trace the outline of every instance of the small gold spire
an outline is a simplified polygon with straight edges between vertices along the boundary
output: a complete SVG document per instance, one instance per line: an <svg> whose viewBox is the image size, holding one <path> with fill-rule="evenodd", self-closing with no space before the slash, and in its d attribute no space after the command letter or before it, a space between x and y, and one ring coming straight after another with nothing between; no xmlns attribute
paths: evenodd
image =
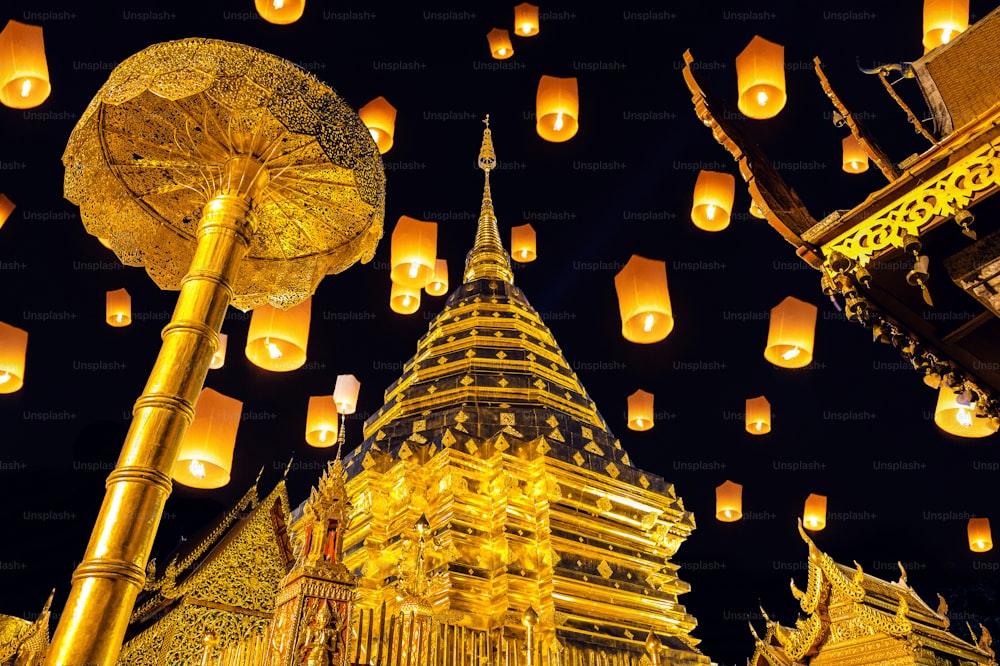
<svg viewBox="0 0 1000 666"><path fill-rule="evenodd" d="M489 177L490 171L496 167L496 157L493 147L488 114L483 122L486 126L484 130L482 143L478 159L478 165L484 172L484 189L481 208L474 245L467 256L464 277L464 283L479 279L497 279L513 284L513 275L509 257L500 239L498 226L492 202Z"/></svg>

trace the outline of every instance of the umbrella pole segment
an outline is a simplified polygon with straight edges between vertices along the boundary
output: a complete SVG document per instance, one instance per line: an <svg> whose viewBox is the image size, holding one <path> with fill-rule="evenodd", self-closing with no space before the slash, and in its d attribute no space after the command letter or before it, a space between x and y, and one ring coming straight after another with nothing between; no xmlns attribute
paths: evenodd
<svg viewBox="0 0 1000 666"><path fill-rule="evenodd" d="M171 476L182 439L194 417L194 404L204 384L211 358L219 343L219 332L233 293L233 285L253 231L253 217L248 214L252 200L268 177L258 163L254 173L252 159L235 157L226 166L227 179L223 179L223 189L203 209L195 255L182 284L172 319L162 331L162 346L143 392L134 405L133 418L117 463L106 482L106 493L83 559L72 576L72 587L44 663L50 666L84 665L111 666L115 665L137 596L146 582L145 569L167 498L172 490Z"/></svg>

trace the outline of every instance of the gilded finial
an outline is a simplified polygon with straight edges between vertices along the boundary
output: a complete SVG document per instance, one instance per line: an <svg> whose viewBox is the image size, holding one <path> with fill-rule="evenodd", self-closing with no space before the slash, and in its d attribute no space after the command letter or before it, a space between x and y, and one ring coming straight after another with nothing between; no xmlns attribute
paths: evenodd
<svg viewBox="0 0 1000 666"><path fill-rule="evenodd" d="M491 170L496 167L496 157L493 146L489 124L489 115L488 113L483 121L485 126L482 143L478 159L479 167L488 173Z"/></svg>
<svg viewBox="0 0 1000 666"><path fill-rule="evenodd" d="M513 283L513 276L509 256L500 239L498 225L492 202L489 176L491 170L497 166L488 115L483 121L485 125L482 142L478 158L478 165L484 172L484 187L480 214L473 247L467 255L463 282L468 283L478 279L490 279Z"/></svg>
<svg viewBox="0 0 1000 666"><path fill-rule="evenodd" d="M254 483L254 487L256 487L259 483L265 468L262 466L258 472Z"/></svg>
<svg viewBox="0 0 1000 666"><path fill-rule="evenodd" d="M294 458L294 455L290 457L290 458L283 473L283 478L287 479L287 477L292 467L293 462Z"/></svg>

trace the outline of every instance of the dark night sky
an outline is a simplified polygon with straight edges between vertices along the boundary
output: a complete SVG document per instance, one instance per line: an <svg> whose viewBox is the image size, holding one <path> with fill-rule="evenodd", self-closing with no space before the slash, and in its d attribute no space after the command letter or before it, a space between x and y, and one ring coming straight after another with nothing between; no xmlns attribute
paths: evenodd
<svg viewBox="0 0 1000 666"><path fill-rule="evenodd" d="M515 267L515 280L547 322L571 365L637 466L672 481L700 526L675 557L693 590L682 600L698 619L703 651L721 664L743 663L753 650L747 619L762 627L759 605L785 624L796 619L787 579L803 584L806 548L795 528L807 494L828 494L830 521L814 541L837 560L895 581L902 560L915 590L934 608L937 592L947 597L956 631L965 638L964 619L1000 630L1000 560L995 552L976 555L965 546L966 519L973 515L1000 516L995 488L1000 461L995 440L960 440L940 432L932 422L935 395L893 348L872 343L869 331L846 321L819 287L819 278L767 224L746 215L750 198L738 183L735 220L723 233L703 233L690 223L691 192L699 168L737 172L731 158L696 119L680 71L685 48L702 64L713 93L735 109L735 57L756 33L785 45L789 102L779 117L746 128L817 217L852 207L885 182L875 169L855 177L839 171L840 130L812 69L813 56L822 57L831 80L896 162L927 147L875 80L856 68L921 56L919 2L903 12L896 3L700 3L592 8L542 5L541 34L514 42L515 57L501 63L489 57L484 36L492 27L511 27L513 2L392 8L386 3L349 6L310 0L299 23L276 27L257 18L251 2L148 5L115 2L75 9L61 3L13 1L2 17L43 24L53 91L43 106L29 111L0 108L0 187L19 207L0 231L0 320L30 331L26 385L0 400L0 613L33 616L53 586L61 609L128 425L132 403L141 391L177 294L160 292L142 269L125 267L82 228L77 209L62 197L61 153L76 120L115 64L156 41L197 36L243 42L299 63L329 84L355 109L381 94L398 108L395 147L383 157L387 176L386 237L401 214L439 222L439 255L449 260L453 288L474 233L483 177L475 166L484 115L489 112L499 166L491 180L501 231L530 221L538 233L539 260ZM388 309L388 237L372 262L324 279L315 294L307 366L291 374L273 374L251 366L242 353L250 316L232 309L222 330L230 335L226 367L210 372L206 385L245 402L231 485L213 492L174 487L154 550L163 555L242 495L263 466L262 488L268 490L294 455L290 481L293 503L303 498L330 452L308 448L302 437L308 396L331 392L337 374L353 373L362 381L359 411L348 424L348 446L361 441L361 420L375 410L445 299L425 297L419 313L403 318ZM666 261L676 325L666 341L646 347L622 340L612 277L633 253ZM814 364L796 372L772 367L762 357L769 309L790 294L819 306ZM566 144L545 143L534 131L534 92L541 74L579 77L581 131ZM729 525L714 520L714 488L728 478L744 484L745 521ZM625 397L639 387L655 394L658 424L646 433L625 429ZM773 405L774 431L756 439L742 429L743 400L764 393ZM131 293L136 322L125 329L103 323L104 292L124 286ZM923 114L915 82L904 81L898 90ZM942 323L967 318L966 310L932 313ZM972 0L973 15L985 15L993 5Z"/></svg>

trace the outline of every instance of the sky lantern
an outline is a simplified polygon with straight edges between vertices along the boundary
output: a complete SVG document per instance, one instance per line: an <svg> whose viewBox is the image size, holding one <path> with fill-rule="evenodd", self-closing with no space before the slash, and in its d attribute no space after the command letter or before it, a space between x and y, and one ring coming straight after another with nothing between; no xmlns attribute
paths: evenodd
<svg viewBox="0 0 1000 666"><path fill-rule="evenodd" d="M514 16L515 34L522 37L530 37L538 34L540 29L539 22L539 7L528 2L524 2L514 7Z"/></svg>
<svg viewBox="0 0 1000 666"><path fill-rule="evenodd" d="M210 369L219 369L224 367L228 343L228 335L224 333L219 333L219 346L213 355L210 365Z"/></svg>
<svg viewBox="0 0 1000 666"><path fill-rule="evenodd" d="M0 227L4 226L3 225L16 208L16 205L4 194L0 193Z"/></svg>
<svg viewBox="0 0 1000 666"><path fill-rule="evenodd" d="M734 522L740 520L742 516L742 485L728 480L716 488L716 515L717 519L723 522Z"/></svg>
<svg viewBox="0 0 1000 666"><path fill-rule="evenodd" d="M533 261L537 258L536 241L536 232L530 224L516 226L511 228L511 258L520 263L528 263Z"/></svg>
<svg viewBox="0 0 1000 666"><path fill-rule="evenodd" d="M765 358L776 366L787 368L801 368L812 362L816 319L818 310L816 306L793 297L789 296L771 310L767 342L764 354Z"/></svg>
<svg viewBox="0 0 1000 666"><path fill-rule="evenodd" d="M654 424L654 394L639 389L632 394L628 396L627 402L628 406L628 416L627 425L629 429L637 431L645 431L651 429Z"/></svg>
<svg viewBox="0 0 1000 666"><path fill-rule="evenodd" d="M327 448L333 446L338 440L338 413L336 404L332 394L317 396L311 396L308 402L305 437L306 442L311 446L319 448Z"/></svg>
<svg viewBox="0 0 1000 666"><path fill-rule="evenodd" d="M267 304L253 310L249 327L245 354L254 365L270 371L283 372L294 370L302 366L306 360L308 338L310 325L312 296L298 305L285 310Z"/></svg>
<svg viewBox="0 0 1000 666"><path fill-rule="evenodd" d="M355 413L361 384L354 375L346 374L342 374L337 376L333 397L340 415L349 415Z"/></svg>
<svg viewBox="0 0 1000 666"><path fill-rule="evenodd" d="M923 38L924 54L935 48L948 43L956 36L967 29L969 25L969 0L925 0L923 7Z"/></svg>
<svg viewBox="0 0 1000 666"><path fill-rule="evenodd" d="M745 408L745 427L747 432L754 435L763 435L771 432L771 407L769 401L762 395L755 398L747 398Z"/></svg>
<svg viewBox="0 0 1000 666"><path fill-rule="evenodd" d="M768 119L777 115L786 104L784 46L755 35L748 45L736 58L738 89L738 100L737 104L739 111L749 118L756 119Z"/></svg>
<svg viewBox="0 0 1000 666"><path fill-rule="evenodd" d="M390 295L390 309L398 314L407 315L415 313L420 308L420 288L400 284L392 281Z"/></svg>
<svg viewBox="0 0 1000 666"><path fill-rule="evenodd" d="M234 447L242 412L243 403L209 388L204 388L199 396L195 406L195 417L183 439L178 457L173 469L172 478L179 483L195 488L210 489L222 487L228 484L231 472Z"/></svg>
<svg viewBox="0 0 1000 666"><path fill-rule="evenodd" d="M448 293L449 286L447 259L436 258L433 274L424 289L427 294L431 296L440 296Z"/></svg>
<svg viewBox="0 0 1000 666"><path fill-rule="evenodd" d="M129 326L132 320L131 307L131 298L125 287L117 290L106 292L106 321L110 326L117 327Z"/></svg>
<svg viewBox="0 0 1000 666"><path fill-rule="evenodd" d="M509 32L507 29L494 28L487 34L487 38L491 54L494 59L502 60L510 58L514 53Z"/></svg>
<svg viewBox="0 0 1000 666"><path fill-rule="evenodd" d="M358 114L376 142L380 154L384 154L390 150L393 144L396 115L397 111L383 96L374 99L359 109Z"/></svg>
<svg viewBox="0 0 1000 666"><path fill-rule="evenodd" d="M11 108L26 109L37 107L47 99L51 90L43 40L42 26L26 24L10 19L0 34L0 103Z"/></svg>
<svg viewBox="0 0 1000 666"><path fill-rule="evenodd" d="M390 252L391 256L390 263L391 268L390 277L392 282L417 291L424 288L433 275L436 263L437 249L437 223L418 220L403 214L399 219L392 233Z"/></svg>
<svg viewBox="0 0 1000 666"><path fill-rule="evenodd" d="M827 512L827 496L815 494L810 494L805 501L803 516L803 525L807 530L814 531L819 531L825 528Z"/></svg>
<svg viewBox="0 0 1000 666"><path fill-rule="evenodd" d="M845 137L842 141L842 168L844 172L855 174L867 171L869 167L869 159L867 154L856 137L852 134Z"/></svg>
<svg viewBox="0 0 1000 666"><path fill-rule="evenodd" d="M959 387L957 391L954 387L948 386L946 382L941 382L939 386L938 398L935 410L934 421L937 426L946 432L959 437L976 438L989 436L997 432L991 419L977 416L976 411L977 406L972 393Z"/></svg>
<svg viewBox="0 0 1000 666"><path fill-rule="evenodd" d="M695 183L691 216L693 223L699 228L706 231L720 231L729 226L735 193L735 177L731 174L707 170L701 170Z"/></svg>
<svg viewBox="0 0 1000 666"><path fill-rule="evenodd" d="M562 78L543 75L539 82L536 95L536 132L544 139L551 142L564 142L575 136L578 130L579 107L578 83L576 77Z"/></svg>
<svg viewBox="0 0 1000 666"><path fill-rule="evenodd" d="M255 6L262 19L274 24L285 25L297 21L302 15L304 11L305 0L255 0Z"/></svg>
<svg viewBox="0 0 1000 666"><path fill-rule="evenodd" d="M970 550L974 552L987 552L992 549L993 545L989 519L985 517L971 518L970 517L967 528Z"/></svg>
<svg viewBox="0 0 1000 666"><path fill-rule="evenodd" d="M0 321L0 394L8 394L18 391L23 385L25 373L25 364L28 335L27 331Z"/></svg>
<svg viewBox="0 0 1000 666"><path fill-rule="evenodd" d="M632 255L628 262L615 277L615 283L622 323L622 335L626 340L642 344L654 343L662 340L671 332L674 324L667 281L665 262Z"/></svg>

